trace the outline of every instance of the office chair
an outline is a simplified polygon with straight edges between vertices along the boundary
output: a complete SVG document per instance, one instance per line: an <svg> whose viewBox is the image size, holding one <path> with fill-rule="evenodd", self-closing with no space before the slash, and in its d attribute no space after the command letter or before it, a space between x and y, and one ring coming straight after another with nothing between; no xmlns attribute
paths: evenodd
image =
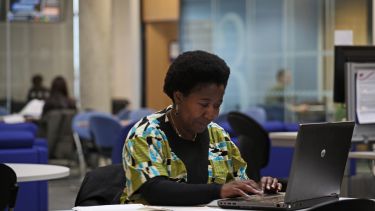
<svg viewBox="0 0 375 211"><path fill-rule="evenodd" d="M332 202L325 203L317 205L306 210L317 211L330 211L334 210L347 211L374 211L375 209L375 201L368 199L347 199L343 200L340 200Z"/></svg>
<svg viewBox="0 0 375 211"><path fill-rule="evenodd" d="M260 172L261 169L267 166L269 160L270 146L270 142L268 134L259 123L250 117L240 112L233 111L228 113L228 121L232 129L238 137L238 146L242 157L247 164L246 172L248 177L256 181L259 181L261 177Z"/></svg>
<svg viewBox="0 0 375 211"><path fill-rule="evenodd" d="M110 115L106 116L100 115L94 115L90 117L89 123L90 131L92 132L95 145L97 148L99 152L99 154L106 158L111 158L111 156L112 150L119 135L120 135L121 127L119 120L115 118Z"/></svg>
<svg viewBox="0 0 375 211"><path fill-rule="evenodd" d="M108 116L108 114L107 113L92 111L84 111L78 113L73 117L71 127L72 125L73 136L74 142L76 147L79 165L80 171L80 175L82 179L85 175L86 171L86 163L84 154L84 150L86 152L90 150L84 147L85 146L89 146L91 142L92 144L93 139L89 126L89 119L94 115L99 115Z"/></svg>
<svg viewBox="0 0 375 211"><path fill-rule="evenodd" d="M134 121L133 121L121 129L120 134L118 137L112 150L112 164L115 164L122 163L122 153L125 140L129 132L136 122Z"/></svg>
<svg viewBox="0 0 375 211"><path fill-rule="evenodd" d="M18 189L17 181L17 177L13 169L8 166L4 164L0 164L0 173L1 177L0 184L0 210L4 210L9 207L9 210L13 210L15 206L16 202L17 195Z"/></svg>
<svg viewBox="0 0 375 211"><path fill-rule="evenodd" d="M97 168L87 173L81 185L75 201L75 206L92 206L99 205L118 204L120 200L121 195L125 186L125 173L122 164L114 164L106 166Z"/></svg>
<svg viewBox="0 0 375 211"><path fill-rule="evenodd" d="M138 108L140 109L131 110L129 114L129 120L134 121L138 121L144 117L151 114L155 112L155 110L150 108Z"/></svg>

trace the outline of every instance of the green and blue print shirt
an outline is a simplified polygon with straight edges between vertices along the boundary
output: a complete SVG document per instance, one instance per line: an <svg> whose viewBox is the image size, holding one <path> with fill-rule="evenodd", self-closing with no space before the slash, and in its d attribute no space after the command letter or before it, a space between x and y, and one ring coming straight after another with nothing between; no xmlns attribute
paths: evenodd
<svg viewBox="0 0 375 211"><path fill-rule="evenodd" d="M179 157L178 158L169 145L168 138L160 128L160 121L169 122L166 113L173 107L170 106L163 110L148 116L137 122L131 130L126 138L123 150L123 162L126 178L126 185L121 200L122 203L146 203L137 191L142 185L151 178L158 176L165 176L176 182L187 182L187 171L184 164ZM223 184L233 180L244 180L248 178L245 172L246 164L242 158L238 149L231 140L227 132L217 124L212 122L207 126L210 141L208 151L208 183L214 183ZM194 151L191 155L194 156Z"/></svg>

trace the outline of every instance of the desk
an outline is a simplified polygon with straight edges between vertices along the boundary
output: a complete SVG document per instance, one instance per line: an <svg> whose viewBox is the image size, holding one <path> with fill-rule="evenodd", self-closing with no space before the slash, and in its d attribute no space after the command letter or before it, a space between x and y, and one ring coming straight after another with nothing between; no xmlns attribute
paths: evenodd
<svg viewBox="0 0 375 211"><path fill-rule="evenodd" d="M149 210L170 211L189 211L193 210L202 211L238 211L242 209L227 209L221 208L217 206L217 200L214 200L206 206L149 206L140 204L114 205L89 206L85 207L76 207L69 211L75 210L73 211L122 211ZM339 201L343 200L352 199L354 198L346 198L340 197ZM300 211L304 211L311 210L311 208L306 208L304 209L300 209ZM68 211L70 210L65 210Z"/></svg>
<svg viewBox="0 0 375 211"><path fill-rule="evenodd" d="M372 173L375 177L375 151L358 151L356 152L349 152L349 158L359 159L363 159L372 160Z"/></svg>
<svg viewBox="0 0 375 211"><path fill-rule="evenodd" d="M4 163L7 165L12 168L15 172L17 176L17 182L25 182L34 181L47 180L60 178L64 177L69 176L70 172L69 168L62 166L53 165L45 164L30 164L10 163Z"/></svg>
<svg viewBox="0 0 375 211"><path fill-rule="evenodd" d="M271 140L271 145L277 147L294 147L297 135L297 132L272 132L268 134Z"/></svg>
<svg viewBox="0 0 375 211"><path fill-rule="evenodd" d="M354 152L350 152L349 154L349 158L362 159L364 159L375 160L375 151L358 151Z"/></svg>

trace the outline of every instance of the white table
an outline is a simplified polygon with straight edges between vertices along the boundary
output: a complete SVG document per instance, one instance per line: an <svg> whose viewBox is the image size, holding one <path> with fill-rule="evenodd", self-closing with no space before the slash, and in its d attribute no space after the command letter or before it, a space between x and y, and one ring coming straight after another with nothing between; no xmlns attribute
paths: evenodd
<svg viewBox="0 0 375 211"><path fill-rule="evenodd" d="M47 180L60 178L64 177L69 176L70 172L70 169L66 167L62 166L53 165L47 164L35 164L13 163L4 163L7 165L12 168L15 172L17 176L17 182L25 182L34 181Z"/></svg>

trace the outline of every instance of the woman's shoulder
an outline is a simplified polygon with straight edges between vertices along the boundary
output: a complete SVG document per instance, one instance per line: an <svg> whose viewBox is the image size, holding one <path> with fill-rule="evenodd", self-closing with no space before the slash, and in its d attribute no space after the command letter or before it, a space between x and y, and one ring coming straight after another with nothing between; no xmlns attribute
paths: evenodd
<svg viewBox="0 0 375 211"><path fill-rule="evenodd" d="M217 144L223 142L231 142L230 139L231 141L229 134L219 125L217 123L211 122L208 126L208 131L210 135L210 143L215 143Z"/></svg>
<svg viewBox="0 0 375 211"><path fill-rule="evenodd" d="M221 134L224 136L229 136L227 132L225 131L223 127L222 127L218 124L214 122L211 122L208 126L208 130L211 132Z"/></svg>
<svg viewBox="0 0 375 211"><path fill-rule="evenodd" d="M135 124L131 130L130 131L131 134L138 137L154 137L163 138L164 134L165 133L161 131L160 125L164 120L165 116L165 112L160 111L155 113L154 113L147 116L141 119L137 122Z"/></svg>

